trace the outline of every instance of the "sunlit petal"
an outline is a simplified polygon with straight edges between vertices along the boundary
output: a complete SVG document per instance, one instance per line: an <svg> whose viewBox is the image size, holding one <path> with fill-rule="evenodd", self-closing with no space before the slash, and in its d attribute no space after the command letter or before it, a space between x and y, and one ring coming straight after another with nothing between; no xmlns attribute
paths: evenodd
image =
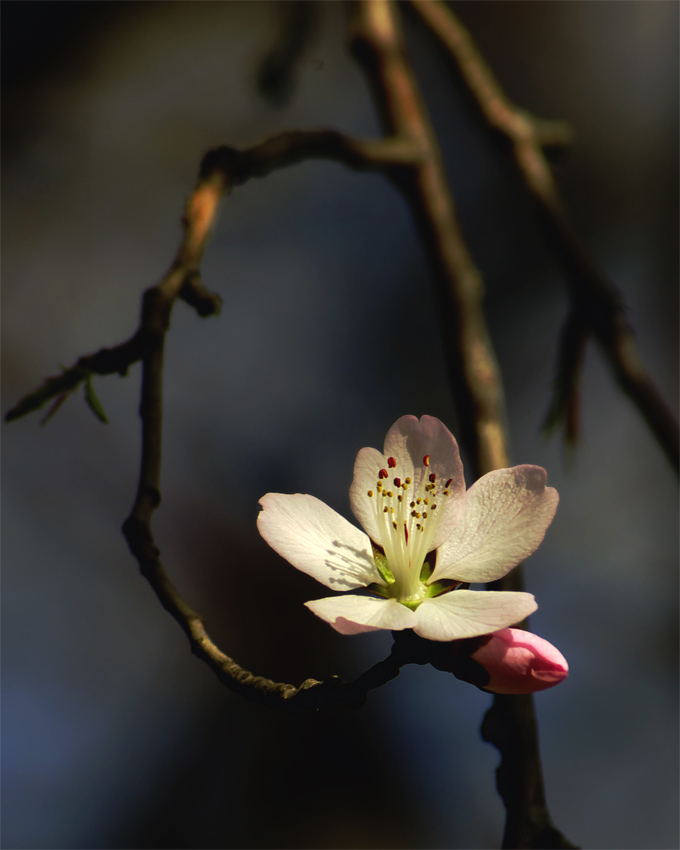
<svg viewBox="0 0 680 850"><path fill-rule="evenodd" d="M344 596L329 597L304 603L320 618L328 622L341 634L351 634L382 629L399 630L413 627L416 618L414 612L395 600L349 594Z"/></svg>
<svg viewBox="0 0 680 850"><path fill-rule="evenodd" d="M517 623L535 611L538 607L531 593L458 590L425 600L416 609L417 620L414 630L420 636L430 640L447 641L462 639L487 634Z"/></svg>
<svg viewBox="0 0 680 850"><path fill-rule="evenodd" d="M369 540L367 536L324 503L312 496L299 494L289 495L271 493L264 496L260 501L262 508L257 521L260 533L270 546L294 566L334 590L343 591L383 582L374 564Z"/></svg>
<svg viewBox="0 0 680 850"><path fill-rule="evenodd" d="M512 468L493 471L479 479L467 492L461 521L438 551L436 568L431 581L447 578L476 583L493 581L503 576L521 561L533 553L542 541L555 513L559 499L556 489L546 486L546 471L539 466L523 465Z"/></svg>

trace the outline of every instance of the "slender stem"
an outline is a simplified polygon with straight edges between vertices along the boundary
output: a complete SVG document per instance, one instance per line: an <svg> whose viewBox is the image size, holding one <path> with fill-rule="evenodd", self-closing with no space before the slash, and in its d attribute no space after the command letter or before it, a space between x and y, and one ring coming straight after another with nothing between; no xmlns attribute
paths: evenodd
<svg viewBox="0 0 680 850"><path fill-rule="evenodd" d="M620 293L594 260L573 228L544 151L544 147L567 144L572 136L569 127L564 122L539 120L511 103L474 43L472 37L448 6L438 0L412 0L411 7L416 10L455 61L462 78L487 124L510 141L515 163L526 188L537 204L545 230L566 272L573 312L598 341L604 352L616 381L638 409L676 472L680 472L680 432L677 419L644 365ZM574 352L562 352L560 361L564 368L559 372L556 387L557 396L577 393L578 383L567 365L580 359L580 347L583 337L572 336ZM576 410L576 400L572 399L562 406L566 412ZM552 406L560 408L559 400Z"/></svg>

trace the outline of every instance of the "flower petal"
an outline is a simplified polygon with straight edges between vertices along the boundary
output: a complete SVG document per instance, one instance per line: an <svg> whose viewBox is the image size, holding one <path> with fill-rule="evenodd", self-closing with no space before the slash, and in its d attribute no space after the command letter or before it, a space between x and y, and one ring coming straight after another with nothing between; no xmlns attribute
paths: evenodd
<svg viewBox="0 0 680 850"><path fill-rule="evenodd" d="M388 458L395 458L395 472L403 479L411 478L415 492L434 474L439 482L451 482L447 489L450 495L440 503L441 516L430 546L430 550L438 547L449 535L459 519L465 487L463 469L457 444L452 434L439 419L429 416L418 417L407 415L400 418L389 430L385 440L384 454L373 448L360 449L355 463L353 484L350 489L350 502L354 514L371 538L377 543L381 543L380 534L376 513L375 500L367 496L369 491L375 491L380 469L390 469Z"/></svg>
<svg viewBox="0 0 680 850"><path fill-rule="evenodd" d="M270 546L296 568L310 575L332 589L341 591L353 589L375 583L384 584L375 566L369 539L358 529L320 500L310 495L296 494L290 495L269 493L259 501L263 509L259 514L257 522L260 533Z"/></svg>
<svg viewBox="0 0 680 850"><path fill-rule="evenodd" d="M415 612L417 620L413 630L420 636L430 640L445 641L457 640L491 633L520 621L535 611L538 607L532 594L520 592L507 592L455 590L433 598L425 599L418 607Z"/></svg>
<svg viewBox="0 0 680 850"><path fill-rule="evenodd" d="M431 581L447 578L468 582L489 582L500 578L537 549L554 517L559 499L556 489L545 486L547 474L543 468L530 465L523 465L512 468L496 470L482 477L467 491L461 521L438 551L437 562Z"/></svg>
<svg viewBox="0 0 680 850"><path fill-rule="evenodd" d="M348 595L323 598L305 603L315 614L332 625L341 634L352 634L383 629L394 630L401 630L412 627L416 621L415 612L393 599L348 594Z"/></svg>
<svg viewBox="0 0 680 850"><path fill-rule="evenodd" d="M350 489L350 502L353 513L370 538L376 543L380 543L380 534L374 500L368 496L369 491L375 493L376 489L376 479L379 471L387 466L386 459L376 448L362 448L359 452L355 461L353 482Z"/></svg>
<svg viewBox="0 0 680 850"><path fill-rule="evenodd" d="M510 694L531 693L552 687L565 679L568 674L568 664L560 652L546 640L531 633L520 629L505 628L494 633L486 643L472 653L471 657L489 673L490 679L483 689L495 693Z"/></svg>

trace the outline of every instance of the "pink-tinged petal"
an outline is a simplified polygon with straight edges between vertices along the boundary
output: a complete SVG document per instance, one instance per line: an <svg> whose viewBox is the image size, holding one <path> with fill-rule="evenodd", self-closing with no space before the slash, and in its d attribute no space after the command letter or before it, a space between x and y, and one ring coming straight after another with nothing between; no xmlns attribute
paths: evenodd
<svg viewBox="0 0 680 850"><path fill-rule="evenodd" d="M457 444L452 434L440 420L430 416L417 417L408 415L400 418L389 430L385 440L384 454L373 448L362 448L356 460L350 498L352 510L364 529L376 543L383 545L376 510L376 498L367 496L369 491L375 494L378 481L384 480L386 486L392 486L395 477L403 482L408 478L412 480L408 493L421 491L430 480L435 481L437 490L441 493L446 489L449 494L438 499L440 516L428 550L436 548L447 538L459 519L465 487L463 469ZM381 469L385 471L386 478L379 478Z"/></svg>
<svg viewBox="0 0 680 850"><path fill-rule="evenodd" d="M417 619L414 630L418 635L429 640L448 641L463 639L488 634L517 623L535 611L538 607L532 594L520 592L507 592L455 590L433 598L425 599L417 608L415 612Z"/></svg>
<svg viewBox="0 0 680 850"><path fill-rule="evenodd" d="M374 583L384 584L374 564L370 542L366 535L318 499L310 495L296 494L290 495L269 493L259 501L262 508L257 521L259 532L271 547L294 566L334 590L342 591L359 588Z"/></svg>
<svg viewBox="0 0 680 850"><path fill-rule="evenodd" d="M553 687L565 679L568 674L568 664L560 652L546 640L529 632L518 629L506 628L492 634L486 642L470 656L488 672L490 679L483 689L500 694L519 694L530 693Z"/></svg>
<svg viewBox="0 0 680 850"><path fill-rule="evenodd" d="M546 486L546 471L539 466L522 465L513 468L496 470L482 477L467 491L461 521L438 551L437 562L431 581L447 578L473 583L493 581L503 576L538 548L555 514L559 498L556 490Z"/></svg>
<svg viewBox="0 0 680 850"><path fill-rule="evenodd" d="M393 599L350 595L323 598L305 603L308 608L342 634L352 634L383 629L400 630L411 628L415 622L415 612Z"/></svg>

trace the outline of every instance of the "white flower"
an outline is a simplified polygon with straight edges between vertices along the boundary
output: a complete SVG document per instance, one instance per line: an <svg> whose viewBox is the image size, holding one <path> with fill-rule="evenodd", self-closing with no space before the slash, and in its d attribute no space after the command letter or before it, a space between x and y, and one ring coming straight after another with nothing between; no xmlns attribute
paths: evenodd
<svg viewBox="0 0 680 850"><path fill-rule="evenodd" d="M336 592L368 588L370 595L344 594L305 603L312 611L344 635L379 629L400 630L410 628L425 639L447 641L484 635L511 626L538 608L532 594L519 592L472 591L458 588L460 584L485 583L499 579L536 550L555 514L559 496L554 488L546 487L546 471L538 466L524 465L489 472L466 491L457 442L441 421L429 416L403 416L392 426L385 439L384 454L373 448L361 448L356 460L350 495L352 511L364 529L364 533L312 495L269 493L262 498L257 527L267 543L293 565Z"/></svg>

